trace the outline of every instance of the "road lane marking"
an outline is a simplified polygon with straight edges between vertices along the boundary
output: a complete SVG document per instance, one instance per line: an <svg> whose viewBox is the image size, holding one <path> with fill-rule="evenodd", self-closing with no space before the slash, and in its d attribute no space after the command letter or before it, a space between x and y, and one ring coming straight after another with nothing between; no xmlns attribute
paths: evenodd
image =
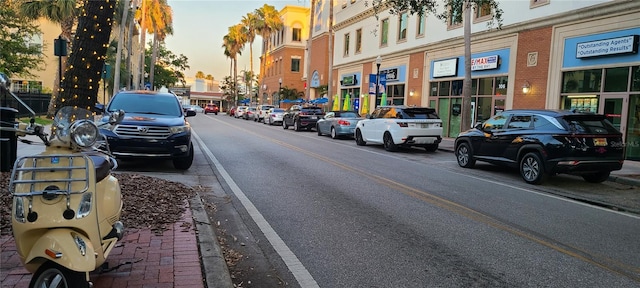
<svg viewBox="0 0 640 288"><path fill-rule="evenodd" d="M230 188L234 194L239 200L253 220L262 232L296 279L301 287L320 287L315 280L297 257L280 237L254 205L242 191L232 178L198 135L192 129L192 134L203 152L214 165Z"/></svg>

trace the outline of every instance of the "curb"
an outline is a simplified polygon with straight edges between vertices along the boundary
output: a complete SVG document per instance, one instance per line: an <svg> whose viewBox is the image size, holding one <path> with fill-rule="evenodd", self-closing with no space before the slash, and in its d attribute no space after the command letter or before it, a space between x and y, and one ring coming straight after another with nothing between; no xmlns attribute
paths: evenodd
<svg viewBox="0 0 640 288"><path fill-rule="evenodd" d="M190 200L190 205L197 234L197 239L199 247L204 280L207 287L233 287L229 271L216 235L213 230L206 211L203 206L199 193Z"/></svg>

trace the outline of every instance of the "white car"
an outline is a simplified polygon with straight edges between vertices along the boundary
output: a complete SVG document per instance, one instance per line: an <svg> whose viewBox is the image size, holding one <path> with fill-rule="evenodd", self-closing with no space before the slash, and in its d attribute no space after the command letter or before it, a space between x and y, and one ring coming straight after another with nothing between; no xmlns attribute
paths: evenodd
<svg viewBox="0 0 640 288"><path fill-rule="evenodd" d="M367 144L382 144L387 151L397 151L399 147L403 146L407 147L412 146L424 147L428 151L436 151L442 139L442 121L433 108L420 107L401 106L380 106L376 108L368 118L358 121L354 134L357 145L363 146Z"/></svg>
<svg viewBox="0 0 640 288"><path fill-rule="evenodd" d="M244 113L247 111L248 107L249 106L238 106L235 111L234 116L236 118L244 118Z"/></svg>
<svg viewBox="0 0 640 288"><path fill-rule="evenodd" d="M283 119L283 115L285 111L285 109L279 108L270 108L267 112L266 118L264 119L264 123L267 124L272 125L276 124L280 125L282 123Z"/></svg>
<svg viewBox="0 0 640 288"><path fill-rule="evenodd" d="M256 121L260 122L265 120L269 109L274 108L274 106L272 105L258 105L257 108L257 114Z"/></svg>

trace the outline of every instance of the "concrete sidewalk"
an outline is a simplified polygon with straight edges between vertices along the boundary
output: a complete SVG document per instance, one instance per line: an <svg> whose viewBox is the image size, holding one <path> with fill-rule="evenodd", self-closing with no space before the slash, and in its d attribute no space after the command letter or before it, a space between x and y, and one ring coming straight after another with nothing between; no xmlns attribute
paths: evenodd
<svg viewBox="0 0 640 288"><path fill-rule="evenodd" d="M109 270L90 274L95 287L233 287L227 266L212 226L200 199L200 194L189 201L175 205L185 205L186 209L180 220L161 235L157 235L149 229L127 229L124 238L120 240L107 259ZM32 275L23 268L16 251L15 242L12 235L1 235L0 240L0 287L27 287ZM191 187L199 186L204 187L213 179L214 174L197 143L194 142L195 153L193 166L187 171L169 173L153 172L139 172L144 175L182 183ZM18 157L37 154L44 150L44 145L30 145L18 142ZM38 143L42 143L36 138L27 138Z"/></svg>

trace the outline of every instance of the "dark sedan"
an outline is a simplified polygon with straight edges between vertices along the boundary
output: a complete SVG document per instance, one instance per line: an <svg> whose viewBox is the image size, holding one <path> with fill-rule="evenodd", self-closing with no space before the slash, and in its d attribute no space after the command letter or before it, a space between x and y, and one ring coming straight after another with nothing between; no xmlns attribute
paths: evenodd
<svg viewBox="0 0 640 288"><path fill-rule="evenodd" d="M310 130L315 127L318 120L324 116L324 113L321 107L315 106L308 106L294 105L287 109L283 115L283 119L282 123L284 129L288 129L289 126L293 126L295 131L299 131L303 129Z"/></svg>
<svg viewBox="0 0 640 288"><path fill-rule="evenodd" d="M324 118L318 120L316 127L317 132L319 136L326 135L330 135L334 139L343 136L353 137L355 128L358 121L364 119L355 111L330 111L325 114Z"/></svg>
<svg viewBox="0 0 640 288"><path fill-rule="evenodd" d="M624 145L622 134L602 115L590 113L576 113L569 111L543 110L509 110L501 113L472 129L462 133L455 139L455 153L459 166L467 168L473 167L476 161L481 161L518 168L524 181L531 184L539 184L549 176L561 173L580 175L587 182L597 183L607 180L611 171L621 170L624 159Z"/></svg>

